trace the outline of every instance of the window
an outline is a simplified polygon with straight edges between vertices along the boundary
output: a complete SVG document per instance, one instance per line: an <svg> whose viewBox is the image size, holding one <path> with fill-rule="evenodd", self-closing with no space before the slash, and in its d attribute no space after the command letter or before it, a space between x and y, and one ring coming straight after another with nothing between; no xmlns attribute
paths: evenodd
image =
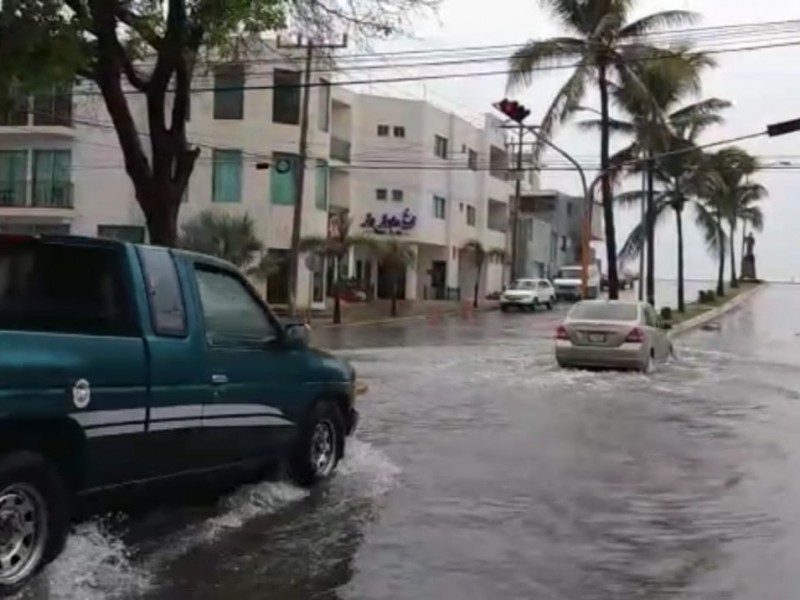
<svg viewBox="0 0 800 600"><path fill-rule="evenodd" d="M71 88L65 89L58 87L36 95L33 102L33 124L39 126L63 126L70 127L72 124L72 93Z"/></svg>
<svg viewBox="0 0 800 600"><path fill-rule="evenodd" d="M291 154L273 153L273 163L270 169L270 195L271 203L277 205L294 205L297 193L297 184L299 165L299 156Z"/></svg>
<svg viewBox="0 0 800 600"><path fill-rule="evenodd" d="M437 135L436 134L434 142L434 155L440 158L446 159L448 155L448 139Z"/></svg>
<svg viewBox="0 0 800 600"><path fill-rule="evenodd" d="M148 300L151 316L151 321L154 332L160 336L183 337L187 334L186 318L183 299L180 284L172 255L168 250L151 246L138 248L148 294Z"/></svg>
<svg viewBox="0 0 800 600"><path fill-rule="evenodd" d="M244 91L245 77L243 65L238 64L217 67L214 71L214 119L221 120L241 120L244 116Z"/></svg>
<svg viewBox="0 0 800 600"><path fill-rule="evenodd" d="M23 206L27 204L27 189L28 151L0 151L0 206Z"/></svg>
<svg viewBox="0 0 800 600"><path fill-rule="evenodd" d="M21 235L70 235L70 224L68 223L25 222L7 221L0 221L0 233L5 233Z"/></svg>
<svg viewBox="0 0 800 600"><path fill-rule="evenodd" d="M468 168L471 170L476 171L478 166L478 154L476 151L469 149L468 152Z"/></svg>
<svg viewBox="0 0 800 600"><path fill-rule="evenodd" d="M198 264L195 270L205 324L207 340L213 345L238 345L256 342L261 343L276 338L276 332L263 306L256 299L244 282L232 273L204 268Z"/></svg>
<svg viewBox="0 0 800 600"><path fill-rule="evenodd" d="M466 222L468 226L474 227L476 224L476 208L471 205L467 205L466 218Z"/></svg>
<svg viewBox="0 0 800 600"><path fill-rule="evenodd" d="M387 191L387 189L381 188L377 189L376 190L376 200L380 200L382 201L387 200L388 196Z"/></svg>
<svg viewBox="0 0 800 600"><path fill-rule="evenodd" d="M437 196L433 196L434 217L438 219L445 219L446 215L446 199L442 197Z"/></svg>
<svg viewBox="0 0 800 600"><path fill-rule="evenodd" d="M403 201L404 195L403 190L395 189L393 190L392 191L392 200L395 201Z"/></svg>
<svg viewBox="0 0 800 600"><path fill-rule="evenodd" d="M320 130L324 132L328 132L330 127L331 83L323 79L320 79L320 85L318 89L318 125Z"/></svg>
<svg viewBox="0 0 800 600"><path fill-rule="evenodd" d="M215 150L213 151L212 192L212 203L236 203L241 202L242 154L239 150Z"/></svg>
<svg viewBox="0 0 800 600"><path fill-rule="evenodd" d="M575 320L629 321L634 321L638 319L638 309L637 305L633 303L617 302L584 302L576 304L568 314L568 318Z"/></svg>
<svg viewBox="0 0 800 600"><path fill-rule="evenodd" d="M136 334L136 327L122 272L122 260L119 250L76 245L54 244L34 241L4 243L0 248L0 329L109 336L128 336Z"/></svg>
<svg viewBox="0 0 800 600"><path fill-rule="evenodd" d="M390 129L389 125L379 124L377 127L377 135L380 137L385 137L389 136L390 130Z"/></svg>
<svg viewBox="0 0 800 600"><path fill-rule="evenodd" d="M72 207L71 160L71 150L36 150L33 154L33 205L38 207L67 208Z"/></svg>
<svg viewBox="0 0 800 600"><path fill-rule="evenodd" d="M459 204L459 212L464 212L464 204L465 203L461 202Z"/></svg>
<svg viewBox="0 0 800 600"><path fill-rule="evenodd" d="M571 216L572 214L572 204L571 202L567 202L566 207L566 212L568 216Z"/></svg>
<svg viewBox="0 0 800 600"><path fill-rule="evenodd" d="M561 251L566 251L568 246L567 243L567 237L565 236L561 236L561 242L560 247Z"/></svg>
<svg viewBox="0 0 800 600"><path fill-rule="evenodd" d="M329 171L327 161L318 158L316 162L315 181L315 207L320 210L327 211L328 207L329 183Z"/></svg>
<svg viewBox="0 0 800 600"><path fill-rule="evenodd" d="M301 90L301 74L297 71L275 69L273 77L274 81L273 96L273 122L292 125L298 124L300 116Z"/></svg>
<svg viewBox="0 0 800 600"><path fill-rule="evenodd" d="M97 236L101 238L109 239L126 242L141 244L145 243L145 228L141 226L129 225L98 225L97 232Z"/></svg>
<svg viewBox="0 0 800 600"><path fill-rule="evenodd" d="M406 133L405 131L405 127L401 126L395 126L393 129L393 133L394 137L399 138L405 138Z"/></svg>

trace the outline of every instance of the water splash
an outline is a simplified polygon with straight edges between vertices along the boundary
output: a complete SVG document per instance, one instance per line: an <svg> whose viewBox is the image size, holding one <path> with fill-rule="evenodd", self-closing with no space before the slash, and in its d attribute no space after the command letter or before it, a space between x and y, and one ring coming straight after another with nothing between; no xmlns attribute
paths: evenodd
<svg viewBox="0 0 800 600"><path fill-rule="evenodd" d="M131 551L118 536L112 533L103 521L92 521L78 526L69 537L64 553L21 595L19 599L44 600L78 599L85 600L108 600L142 594L151 586L150 575L133 564Z"/></svg>
<svg viewBox="0 0 800 600"><path fill-rule="evenodd" d="M352 437L347 444L346 456L339 466L338 476L356 480L358 484L368 486L368 491L373 495L382 495L389 491L394 485L402 469L391 461L385 453L371 444Z"/></svg>

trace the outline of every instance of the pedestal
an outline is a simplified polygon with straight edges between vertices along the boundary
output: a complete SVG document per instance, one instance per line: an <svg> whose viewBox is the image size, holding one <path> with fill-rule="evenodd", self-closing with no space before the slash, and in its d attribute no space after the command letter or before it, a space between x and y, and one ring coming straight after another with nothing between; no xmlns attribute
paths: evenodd
<svg viewBox="0 0 800 600"><path fill-rule="evenodd" d="M748 256L744 256L742 260L741 271L741 279L748 280L753 280L757 279L756 273L755 258L752 254Z"/></svg>

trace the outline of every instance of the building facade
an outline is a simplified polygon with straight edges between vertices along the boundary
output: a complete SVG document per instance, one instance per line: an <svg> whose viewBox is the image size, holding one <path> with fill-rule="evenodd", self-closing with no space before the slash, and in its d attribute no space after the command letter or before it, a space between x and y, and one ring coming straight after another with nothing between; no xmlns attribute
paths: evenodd
<svg viewBox="0 0 800 600"><path fill-rule="evenodd" d="M353 230L377 237L399 235L415 249L416 262L407 269L402 290L406 299L452 299L473 288L476 275L475 263L462 246L475 239L488 249L506 247L509 188L504 136L490 115L479 128L428 103L356 93L332 82L323 64L313 67L303 199L302 236L327 234L332 216L344 213L353 221ZM301 112L301 62L287 52L265 48L261 56L240 63L199 67L194 81L187 135L201 150L179 214L181 223L205 210L251 215L256 224L259 237L277 258L288 257L299 170L299 136ZM70 91L31 98L19 108L0 115L0 232L66 233L146 242L145 222L124 166L115 131L98 92L90 85L80 85ZM361 281L372 297L388 295L387 279L376 258L365 251L353 251L343 270ZM296 294L300 305L322 306L330 286L324 265L312 271L301 263ZM280 305L288 300L286 260L265 287L270 301ZM503 261L493 261L481 271L480 286L482 293L502 288ZM149 149L146 113L141 97L131 94L129 101L147 153ZM265 171L255 166L266 161L271 166Z"/></svg>

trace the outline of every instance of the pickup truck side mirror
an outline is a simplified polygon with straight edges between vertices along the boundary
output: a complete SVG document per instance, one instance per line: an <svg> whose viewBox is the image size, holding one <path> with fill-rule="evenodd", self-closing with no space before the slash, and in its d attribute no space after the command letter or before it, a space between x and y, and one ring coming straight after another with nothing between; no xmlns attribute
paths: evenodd
<svg viewBox="0 0 800 600"><path fill-rule="evenodd" d="M310 327L306 324L301 322L299 323L287 323L285 327L286 340L289 345L296 347L308 346L311 341L311 336Z"/></svg>

